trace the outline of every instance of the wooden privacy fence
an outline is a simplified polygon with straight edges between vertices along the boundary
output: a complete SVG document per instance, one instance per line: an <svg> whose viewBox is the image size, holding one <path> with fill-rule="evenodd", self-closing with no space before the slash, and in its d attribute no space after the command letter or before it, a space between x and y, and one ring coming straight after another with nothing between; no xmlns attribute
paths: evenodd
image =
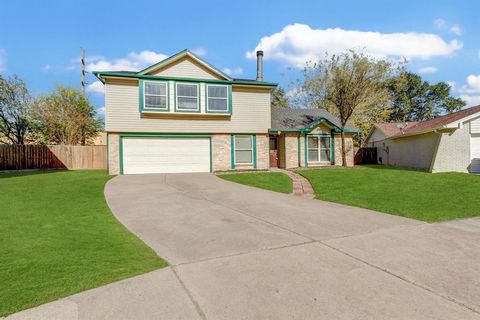
<svg viewBox="0 0 480 320"><path fill-rule="evenodd" d="M359 148L355 154L354 159L354 164L376 164L377 162L377 148L375 147L361 147L363 148Z"/></svg>
<svg viewBox="0 0 480 320"><path fill-rule="evenodd" d="M106 146L82 146L60 145L0 145L0 170L44 169L106 169Z"/></svg>

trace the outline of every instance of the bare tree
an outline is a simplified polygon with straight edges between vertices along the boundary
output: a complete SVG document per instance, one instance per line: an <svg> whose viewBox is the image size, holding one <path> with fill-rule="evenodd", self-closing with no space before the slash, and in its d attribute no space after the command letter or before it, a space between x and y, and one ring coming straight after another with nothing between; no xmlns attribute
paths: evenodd
<svg viewBox="0 0 480 320"><path fill-rule="evenodd" d="M0 142L15 144L25 144L29 132L30 126L29 113L32 102L32 99L24 82L16 76L6 79L0 76Z"/></svg>
<svg viewBox="0 0 480 320"><path fill-rule="evenodd" d="M344 131L347 124L356 113L364 114L370 110L383 106L387 109L389 98L389 93L385 86L386 80L391 78L397 68L386 60L370 58L362 53L358 53L351 50L341 54L329 56L318 62L308 64L304 71L304 77L299 90L309 107L324 108L338 116L340 120L342 159L342 165L346 167L346 152Z"/></svg>

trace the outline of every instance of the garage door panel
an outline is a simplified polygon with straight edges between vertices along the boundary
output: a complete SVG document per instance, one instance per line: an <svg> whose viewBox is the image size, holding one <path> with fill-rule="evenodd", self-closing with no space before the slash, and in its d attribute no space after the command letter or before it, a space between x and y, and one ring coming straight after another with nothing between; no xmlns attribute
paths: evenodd
<svg viewBox="0 0 480 320"><path fill-rule="evenodd" d="M123 137L123 170L124 174L161 173L200 172L210 172L210 142L208 138L182 138L138 137Z"/></svg>

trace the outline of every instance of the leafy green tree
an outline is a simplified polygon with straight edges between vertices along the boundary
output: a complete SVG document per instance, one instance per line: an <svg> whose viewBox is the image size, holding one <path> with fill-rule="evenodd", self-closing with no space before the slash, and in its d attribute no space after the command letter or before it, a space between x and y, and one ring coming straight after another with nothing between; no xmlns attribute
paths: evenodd
<svg viewBox="0 0 480 320"><path fill-rule="evenodd" d="M271 103L272 107L274 107L289 108L290 106L289 101L287 97L284 89L280 87L276 87L272 92L271 97Z"/></svg>
<svg viewBox="0 0 480 320"><path fill-rule="evenodd" d="M415 73L404 71L397 76L387 81L387 87L391 96L391 106L392 112L389 119L391 121L421 121L434 118L444 113L451 113L459 110L465 106L465 102L458 98L452 97L450 93L450 86L444 82L440 82L436 84L431 84Z"/></svg>
<svg viewBox="0 0 480 320"><path fill-rule="evenodd" d="M26 86L25 82L16 76L6 79L0 76L0 142L15 144L25 144L30 131L30 121L29 112L33 100Z"/></svg>
<svg viewBox="0 0 480 320"><path fill-rule="evenodd" d="M373 112L379 108L383 110L388 105L389 95L388 91L384 84L389 79L395 74L396 67L386 60L373 59L363 54L350 50L342 54L329 56L315 63L309 63L304 71L304 78L300 82L299 92L301 101L309 107L324 108L338 116L340 120L342 160L342 165L346 167L346 152L344 132L346 126L356 115L363 116Z"/></svg>
<svg viewBox="0 0 480 320"><path fill-rule="evenodd" d="M102 127L101 121L97 119L94 108L82 95L77 89L60 86L48 96L40 97L34 105L32 112L33 122L36 135L39 142L47 144L52 144L85 145L98 134Z"/></svg>

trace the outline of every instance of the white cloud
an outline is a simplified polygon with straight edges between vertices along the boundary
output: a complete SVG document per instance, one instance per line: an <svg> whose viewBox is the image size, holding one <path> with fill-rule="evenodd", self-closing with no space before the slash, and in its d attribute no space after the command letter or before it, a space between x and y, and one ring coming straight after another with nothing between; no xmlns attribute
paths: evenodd
<svg viewBox="0 0 480 320"><path fill-rule="evenodd" d="M100 81L96 81L86 87L86 91L91 93L104 94L104 84Z"/></svg>
<svg viewBox="0 0 480 320"><path fill-rule="evenodd" d="M6 54L5 50L1 49L0 50L0 72L5 71L6 69L6 57L5 59Z"/></svg>
<svg viewBox="0 0 480 320"><path fill-rule="evenodd" d="M86 66L86 71L90 72L93 71L139 71L168 57L167 55L148 50L144 50L138 53L136 52L130 52L125 58L109 59L99 55L88 56L85 58ZM80 57L77 57L71 60L71 65L66 68L69 71L80 70Z"/></svg>
<svg viewBox="0 0 480 320"><path fill-rule="evenodd" d="M241 67L237 67L235 68L224 68L222 71L227 74L230 75L239 75L243 74L243 69Z"/></svg>
<svg viewBox="0 0 480 320"><path fill-rule="evenodd" d="M440 18L439 18L435 20L434 19L434 24L438 29L442 29L446 28L447 24L445 20Z"/></svg>
<svg viewBox="0 0 480 320"><path fill-rule="evenodd" d="M49 64L47 64L43 66L42 69L44 71L49 71L51 69L51 65Z"/></svg>
<svg viewBox="0 0 480 320"><path fill-rule="evenodd" d="M452 91L456 90L456 86L457 86L455 81L446 81L446 82L450 87Z"/></svg>
<svg viewBox="0 0 480 320"><path fill-rule="evenodd" d="M202 47L198 47L191 50L195 55L202 57L207 55L208 54L207 50Z"/></svg>
<svg viewBox="0 0 480 320"><path fill-rule="evenodd" d="M434 73L438 71L438 68L430 66L431 67L424 67L419 69L418 71L421 75L422 74Z"/></svg>
<svg viewBox="0 0 480 320"><path fill-rule="evenodd" d="M147 67L163 60L168 57L167 55L148 50L145 50L138 53L136 52L132 52L127 55L127 57L110 60L100 56L94 56L86 58L86 69L88 72L95 71L139 71Z"/></svg>
<svg viewBox="0 0 480 320"><path fill-rule="evenodd" d="M476 93L480 93L480 75L476 75L472 74L466 78L466 85L463 85L459 90L460 93L465 94Z"/></svg>
<svg viewBox="0 0 480 320"><path fill-rule="evenodd" d="M449 31L458 36L462 35L463 31L459 25L457 24L455 24L450 27Z"/></svg>
<svg viewBox="0 0 480 320"><path fill-rule="evenodd" d="M466 107L468 107L480 105L480 95L460 95L460 98L466 102Z"/></svg>
<svg viewBox="0 0 480 320"><path fill-rule="evenodd" d="M413 59L417 58L426 59L437 56L447 56L452 54L463 47L463 43L457 40L447 42L435 34L408 32L410 33L396 33L384 34L377 32L368 32L353 30L345 30L340 28L328 29L313 29L309 26L304 24L292 24L284 27L281 31L262 38L255 49L246 53L246 58L255 59L257 50L264 50L266 59L275 59L300 67L304 66L305 62L322 58L325 53L333 54L343 52L349 49L359 49L373 57L389 57Z"/></svg>

